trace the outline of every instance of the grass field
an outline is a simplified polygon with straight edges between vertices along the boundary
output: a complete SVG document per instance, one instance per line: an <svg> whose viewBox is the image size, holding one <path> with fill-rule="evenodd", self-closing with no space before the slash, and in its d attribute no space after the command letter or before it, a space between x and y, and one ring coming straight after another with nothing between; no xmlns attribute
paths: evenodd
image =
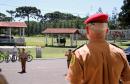
<svg viewBox="0 0 130 84"><path fill-rule="evenodd" d="M26 45L29 46L39 46L43 47L42 50L42 58L46 58L44 59L49 58L65 58L64 54L66 50L67 51L69 49L75 49L73 48L66 48L52 47L45 47L45 38L43 37L25 37ZM35 59L36 53L36 49L34 48L28 48L30 49L26 49L31 52L31 53L34 57ZM48 44L51 45L52 43L51 42L51 38L48 38ZM67 45L69 45L68 41L67 40Z"/></svg>
<svg viewBox="0 0 130 84"><path fill-rule="evenodd" d="M26 45L29 46L44 46L45 45L44 42L44 37L25 37Z"/></svg>
<svg viewBox="0 0 130 84"><path fill-rule="evenodd" d="M64 54L66 50L67 51L69 49L76 49L74 48L69 48L55 47L45 47L45 38L43 37L25 37L26 45L29 46L39 46L43 47L42 50L42 58L46 58L44 59L49 58L65 58ZM116 42L117 45L123 48L127 48L129 46L125 45L130 43L130 41L126 41L128 42L121 42L123 43L119 42ZM32 52L31 53L34 57L35 59L36 55L36 49L34 48L27 49ZM77 45L78 43L78 47L79 46L86 43L86 40L78 40ZM70 44L70 43L69 39L67 39L66 44L68 47ZM51 42L51 38L48 38L48 44L51 45L52 43ZM55 45L55 40L54 43ZM112 40L111 42L113 42Z"/></svg>
<svg viewBox="0 0 130 84"><path fill-rule="evenodd" d="M69 49L76 49L74 48L69 48L55 47L44 47L45 45L45 38L43 37L25 37L26 45L29 46L39 46L43 47L42 50L42 58L46 58L44 59L49 58L65 58L64 53ZM34 48L28 48L30 49L26 49L31 52L31 53L34 57L35 59L36 53L36 49ZM83 44L87 42L85 41L78 41L77 44L80 44L77 46L79 46ZM51 42L51 38L48 38L48 45L49 45L53 44ZM69 39L67 39L66 45L69 46L70 44ZM56 44L55 42L54 45Z"/></svg>

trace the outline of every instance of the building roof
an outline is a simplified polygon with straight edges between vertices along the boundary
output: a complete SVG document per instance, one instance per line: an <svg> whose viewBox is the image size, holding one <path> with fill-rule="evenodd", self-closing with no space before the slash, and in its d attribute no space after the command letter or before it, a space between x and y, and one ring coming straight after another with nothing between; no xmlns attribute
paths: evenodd
<svg viewBox="0 0 130 84"><path fill-rule="evenodd" d="M79 30L75 28L48 28L46 29L41 33L46 34L71 34L78 33L79 35Z"/></svg>
<svg viewBox="0 0 130 84"><path fill-rule="evenodd" d="M27 27L26 23L24 22L0 22L0 28L4 28L2 27L7 28L7 27L10 28L8 27L12 28L10 27L17 28L23 28Z"/></svg>

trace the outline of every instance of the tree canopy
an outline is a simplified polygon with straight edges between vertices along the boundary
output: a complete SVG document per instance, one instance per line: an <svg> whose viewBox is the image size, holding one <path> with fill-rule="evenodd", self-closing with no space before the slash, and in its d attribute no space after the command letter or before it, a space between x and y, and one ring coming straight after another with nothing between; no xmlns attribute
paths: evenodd
<svg viewBox="0 0 130 84"><path fill-rule="evenodd" d="M11 18L6 16L5 14L1 13L0 14L0 21L11 21Z"/></svg>
<svg viewBox="0 0 130 84"><path fill-rule="evenodd" d="M56 11L52 13L47 13L44 15L44 19L50 21L64 20L73 20L79 18L77 19L81 19L81 18L68 13L62 13L58 11Z"/></svg>
<svg viewBox="0 0 130 84"><path fill-rule="evenodd" d="M119 17L120 25L126 27L130 25L130 0L124 0L123 2L124 4L121 8L122 11L119 13Z"/></svg>
<svg viewBox="0 0 130 84"><path fill-rule="evenodd" d="M85 17L81 17L77 14L78 15L74 15L70 13L64 13L57 11L52 12L48 13L46 13L43 15L41 14L41 10L36 8L37 7L25 6L21 6L23 7L18 7L14 10L7 10L6 13L7 11L10 15L10 17L9 17L2 13L0 13L0 21L10 21L15 20L15 18L26 19L24 20L27 24L28 26L29 27L25 29L25 31L28 36L30 35L34 35L41 34L42 30L44 30L46 28L76 28L80 29L84 28L85 24L84 26L83 22L88 16L86 15ZM110 17L109 24L110 29L115 29L118 27L116 26L117 18L118 14L117 14L115 9L114 8L112 15L112 17ZM121 13L125 11L123 10L127 10L122 6L122 9L124 8L120 14L121 16L120 17L120 21L124 21L122 23L126 22L129 23L129 21L127 20L125 21L123 16L121 14L127 14L125 13ZM100 6L96 13L100 13L100 12L102 13L103 12L101 7ZM128 2L127 0L123 1L126 3L125 1L127 1L127 5L129 3ZM129 6L129 5L126 6L130 7ZM129 18L130 18L130 17L126 17ZM29 18L34 18L32 19ZM34 20L35 18L35 22Z"/></svg>
<svg viewBox="0 0 130 84"><path fill-rule="evenodd" d="M11 16L11 21L15 20L14 19L13 16L14 18L15 11L11 10L7 10L5 11L11 15L10 18Z"/></svg>
<svg viewBox="0 0 130 84"><path fill-rule="evenodd" d="M21 7L16 8L16 13L15 17L19 17L23 18L27 17L28 24L27 22L28 28L27 27L28 31L27 29L28 37L30 35L29 30L30 26L29 21L30 21L30 17L35 19L39 19L40 16L41 18L41 13L40 9L35 8L37 7L32 7L25 6Z"/></svg>

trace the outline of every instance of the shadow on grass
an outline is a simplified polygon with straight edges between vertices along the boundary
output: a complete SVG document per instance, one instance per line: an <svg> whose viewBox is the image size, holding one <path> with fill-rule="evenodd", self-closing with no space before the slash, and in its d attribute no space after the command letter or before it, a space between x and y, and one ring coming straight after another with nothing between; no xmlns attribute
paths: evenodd
<svg viewBox="0 0 130 84"><path fill-rule="evenodd" d="M61 48L76 48L78 46L60 46L50 45L46 45L46 47L50 47Z"/></svg>
<svg viewBox="0 0 130 84"><path fill-rule="evenodd" d="M130 43L122 43L121 46L130 46Z"/></svg>

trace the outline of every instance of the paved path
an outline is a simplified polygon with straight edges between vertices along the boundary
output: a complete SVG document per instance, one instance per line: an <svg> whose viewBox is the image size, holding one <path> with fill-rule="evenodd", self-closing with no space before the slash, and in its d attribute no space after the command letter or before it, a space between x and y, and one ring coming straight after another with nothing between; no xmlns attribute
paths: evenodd
<svg viewBox="0 0 130 84"><path fill-rule="evenodd" d="M48 60L33 60L32 62L28 62L27 65L27 73L23 74L20 74L17 72L21 71L21 67L20 62L11 63L13 62L5 63L6 62L0 63L0 68L2 68L2 73L6 78L8 80L9 84L68 84L66 80L65 79L64 73L65 74L67 70L66 59L50 59Z"/></svg>

